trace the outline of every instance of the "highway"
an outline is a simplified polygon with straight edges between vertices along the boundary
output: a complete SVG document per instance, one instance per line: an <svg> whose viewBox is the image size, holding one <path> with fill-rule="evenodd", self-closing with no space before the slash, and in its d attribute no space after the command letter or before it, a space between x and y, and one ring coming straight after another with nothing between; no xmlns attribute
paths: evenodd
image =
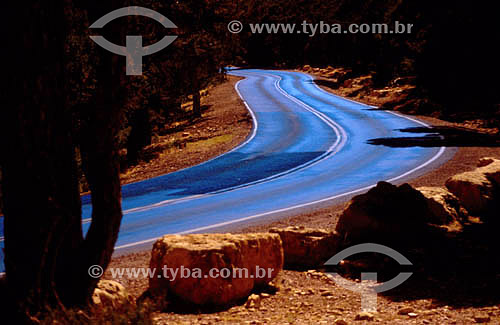
<svg viewBox="0 0 500 325"><path fill-rule="evenodd" d="M231 151L199 165L151 179L122 186L124 216L114 254L121 254L151 247L155 239L165 234L224 231L253 222L275 219L346 201L355 195L364 192L382 179L398 184L421 175L438 166L453 155L454 149L421 147L396 148L370 144L368 140L406 136L400 129L427 126L424 122L392 112L383 111L330 94L316 86L309 75L297 72L262 70L232 70L230 74L245 77L234 87L251 113L254 123L252 133L246 141ZM88 229L91 212L90 197L82 197L84 231ZM3 236L3 224L0 231Z"/></svg>

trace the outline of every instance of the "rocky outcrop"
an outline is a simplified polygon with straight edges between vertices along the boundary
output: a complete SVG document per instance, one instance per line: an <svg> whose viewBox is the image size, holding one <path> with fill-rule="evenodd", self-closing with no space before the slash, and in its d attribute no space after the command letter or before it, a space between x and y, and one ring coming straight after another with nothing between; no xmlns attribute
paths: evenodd
<svg viewBox="0 0 500 325"><path fill-rule="evenodd" d="M391 247L410 259L414 266L426 272L448 275L458 270L469 279L470 271L496 269L497 252L494 248L498 246L497 233L499 220L497 216L500 209L500 160L493 158L482 158L476 170L452 176L445 184L448 189L437 187L423 187L416 189L407 184L396 186L382 181L365 194L354 197L339 218L336 230L340 236L339 250L357 244L374 242ZM345 260L342 267L345 274L355 274L381 266L387 274L397 271L397 262L393 266L379 254L366 254L361 257L355 257L353 261Z"/></svg>
<svg viewBox="0 0 500 325"><path fill-rule="evenodd" d="M167 235L158 240L153 246L150 268L156 270L156 275L149 280L149 292L157 297L174 296L186 302L201 305L226 305L248 296L255 287L265 285L277 276L283 266L283 249L279 234L265 233L253 234L204 234L182 235ZM175 277L173 272L177 272Z"/></svg>
<svg viewBox="0 0 500 325"><path fill-rule="evenodd" d="M285 228L273 228L269 232L279 234L283 244L285 266L295 268L310 268L321 265L336 253L338 241L338 235L333 231L322 229L316 229L301 227L289 227Z"/></svg>
<svg viewBox="0 0 500 325"><path fill-rule="evenodd" d="M314 68L309 65L304 65L301 70L308 73L313 73L318 74L324 78L332 79L329 84L334 86L334 88L338 88L341 85L347 80L354 77L354 73L351 69L341 68L334 68L330 66L321 69L319 68ZM360 81L365 85L370 82L367 80L372 78L371 77L365 77Z"/></svg>
<svg viewBox="0 0 500 325"><path fill-rule="evenodd" d="M333 79L333 82L340 86L341 85L348 80L354 77L352 70L348 69L341 68L337 68L330 71L324 74L323 76L330 79Z"/></svg>
<svg viewBox="0 0 500 325"><path fill-rule="evenodd" d="M100 280L92 296L92 302L96 305L106 308L118 309L122 309L129 306L133 303L132 297L128 293L123 285L115 281L109 280Z"/></svg>
<svg viewBox="0 0 500 325"><path fill-rule="evenodd" d="M429 212L429 223L439 226L445 227L450 231L458 231L462 229L462 223L467 221L468 214L464 207L461 204L457 197L455 196L445 188L437 187L421 187L416 189L423 194L427 201L427 205Z"/></svg>
<svg viewBox="0 0 500 325"><path fill-rule="evenodd" d="M341 215L337 224L336 230L342 238L344 245L374 241L379 242L391 242L396 239L405 238L407 233L412 233L423 224L423 217L427 211L427 203L425 198L421 193L414 189L409 184L404 184L398 187L386 182L379 182L376 187L370 189L367 193L360 195L354 197L348 206Z"/></svg>
<svg viewBox="0 0 500 325"><path fill-rule="evenodd" d="M500 160L493 158L482 158L479 163L479 167L475 170L458 174L448 179L445 184L449 191L456 196L471 215L482 217L489 217L498 213L500 197Z"/></svg>
<svg viewBox="0 0 500 325"><path fill-rule="evenodd" d="M435 226L446 228L453 231L460 230L461 226L458 221L464 218L464 211L454 196L443 189L435 188L424 188L422 192L415 189L408 184L404 184L399 187L386 182L380 182L365 194L355 196L339 218L336 229L342 239L342 246L359 243L366 243L371 241L389 244L418 242L426 232Z"/></svg>

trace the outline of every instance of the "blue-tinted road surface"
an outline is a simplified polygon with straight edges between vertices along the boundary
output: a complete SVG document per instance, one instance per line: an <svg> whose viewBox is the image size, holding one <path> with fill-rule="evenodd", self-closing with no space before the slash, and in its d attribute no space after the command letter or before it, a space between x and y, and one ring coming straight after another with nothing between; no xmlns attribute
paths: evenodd
<svg viewBox="0 0 500 325"><path fill-rule="evenodd" d="M369 144L369 140L379 138L405 137L400 129L426 126L421 121L383 111L330 94L317 87L308 75L296 72L257 70L231 70L231 74L244 77L235 88L252 114L254 125L252 133L244 143L230 152L202 164L166 175L124 186L122 190L124 215L115 251L119 254L135 250L149 248L157 237L171 233L209 232L226 230L253 221L281 217L344 201L367 190L382 179L400 183L438 166L452 154L443 148L416 147L396 148ZM83 196L83 230L88 229L91 212L90 197ZM0 235L4 235L1 223Z"/></svg>

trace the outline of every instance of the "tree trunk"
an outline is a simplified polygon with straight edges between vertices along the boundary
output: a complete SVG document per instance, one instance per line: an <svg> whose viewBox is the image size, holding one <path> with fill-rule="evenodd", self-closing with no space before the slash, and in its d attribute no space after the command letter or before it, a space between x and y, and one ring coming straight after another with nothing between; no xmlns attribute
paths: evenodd
<svg viewBox="0 0 500 325"><path fill-rule="evenodd" d="M196 74L197 68L193 69L192 82L192 86L193 106L193 115L196 119L197 118L202 116L201 111L201 102L200 95L199 82L197 72Z"/></svg>
<svg viewBox="0 0 500 325"><path fill-rule="evenodd" d="M82 166L88 182L91 193L92 211L92 221L86 236L79 251L78 261L74 276L67 279L60 288L61 292L68 281L78 282L70 286L71 290L66 290L68 297L67 301L71 304L82 304L88 302L99 280L89 276L88 269L94 265L98 265L106 269L110 261L118 235L122 214L121 206L120 167L117 136L121 121L121 107L123 95L122 76L125 76L125 67L123 57L115 55L96 45L97 54L100 59L99 64L96 68L97 80L97 93L94 101L82 108L79 113L83 120L81 132L79 139L82 155ZM85 2L90 24L107 13L120 7L117 1L109 1L105 2L94 0ZM120 24L114 24L112 32L116 36L124 36Z"/></svg>
<svg viewBox="0 0 500 325"><path fill-rule="evenodd" d="M19 14L15 21L8 23L15 32L6 34L9 49L4 52L7 84L2 95L5 109L0 110L2 140L0 162L1 167L4 211L5 262L7 282L10 292L10 311L24 317L26 311L35 312L62 302L66 306L80 305L88 302L99 279L88 276L88 268L92 265L99 265L105 269L110 261L122 217L116 133L118 129L120 106L113 98L119 98L119 77L125 65L105 50L100 50L100 64L97 69L98 91L94 105L90 105L80 111L81 133L76 136L71 111L65 103L66 94L64 74L64 57L65 25L64 4L62 0L49 2L38 0L27 4L23 2L8 2L6 12ZM84 168L92 194L92 222L87 235L83 238L81 224L81 207L75 159L75 137L80 139ZM95 2L85 2L100 10L89 10L89 19L98 18L110 11L111 7Z"/></svg>
<svg viewBox="0 0 500 325"><path fill-rule="evenodd" d="M127 159L129 166L137 164L139 159L139 154L142 149L147 146L151 144L151 138L152 134L150 118L149 111L147 107L143 107L133 112L130 122L131 129L130 134L127 140Z"/></svg>
<svg viewBox="0 0 500 325"><path fill-rule="evenodd" d="M74 242L82 241L81 230L80 200L76 175L76 169L71 131L73 125L70 110L65 107L64 57L64 1L39 1L29 3L9 2L6 12L19 14L12 28L16 33L7 33L9 49L5 54L9 63L5 67L8 81L4 95L5 107L2 111L2 138L10 141L3 141L1 158L4 208L5 262L7 281L11 293L11 303L18 308L22 303L37 310L48 303L52 304L58 301L55 288L58 253L64 240L64 235L80 231Z"/></svg>

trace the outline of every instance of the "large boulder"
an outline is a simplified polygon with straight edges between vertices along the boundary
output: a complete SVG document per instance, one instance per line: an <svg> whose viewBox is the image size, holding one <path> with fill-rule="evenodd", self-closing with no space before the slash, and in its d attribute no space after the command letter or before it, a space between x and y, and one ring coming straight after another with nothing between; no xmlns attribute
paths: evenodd
<svg viewBox="0 0 500 325"><path fill-rule="evenodd" d="M456 196L471 215L481 217L487 217L492 216L498 213L500 197L500 160L493 158L482 158L479 163L479 167L472 171L461 173L453 176L446 181L446 187Z"/></svg>
<svg viewBox="0 0 500 325"><path fill-rule="evenodd" d="M333 231L322 229L317 229L293 226L285 228L272 228L269 232L279 234L283 244L285 266L295 268L310 268L320 266L336 253L338 241L338 235Z"/></svg>
<svg viewBox="0 0 500 325"><path fill-rule="evenodd" d="M386 182L379 182L376 187L370 189L367 193L354 197L339 218L336 229L342 240L342 247L360 243L376 242L384 244L408 244L421 242L422 236L437 226L450 226L456 223L457 217L461 212L459 206L457 211L453 204L448 204L454 200L443 192L438 193L437 189L426 189L423 193L406 184L396 186ZM438 206L446 202L446 206Z"/></svg>
<svg viewBox="0 0 500 325"><path fill-rule="evenodd" d="M115 309L113 310L127 308L133 304L133 300L131 296L126 290L124 286L119 283L115 281L109 280L100 280L92 296L92 302L96 305L101 307Z"/></svg>
<svg viewBox="0 0 500 325"><path fill-rule="evenodd" d="M421 192L427 200L427 205L429 212L429 223L447 228L450 231L458 231L462 229L462 223L467 222L468 213L462 205L456 196L455 196L445 188L437 187L421 187L416 189Z"/></svg>
<svg viewBox="0 0 500 325"><path fill-rule="evenodd" d="M155 276L151 277L149 283L149 292L156 297L174 296L186 302L201 305L226 305L247 297L255 287L264 286L276 277L283 266L283 249L279 234L265 233L253 234L204 234L182 235L167 235L158 240L153 246L150 268L157 271ZM178 272L175 277L172 272Z"/></svg>

